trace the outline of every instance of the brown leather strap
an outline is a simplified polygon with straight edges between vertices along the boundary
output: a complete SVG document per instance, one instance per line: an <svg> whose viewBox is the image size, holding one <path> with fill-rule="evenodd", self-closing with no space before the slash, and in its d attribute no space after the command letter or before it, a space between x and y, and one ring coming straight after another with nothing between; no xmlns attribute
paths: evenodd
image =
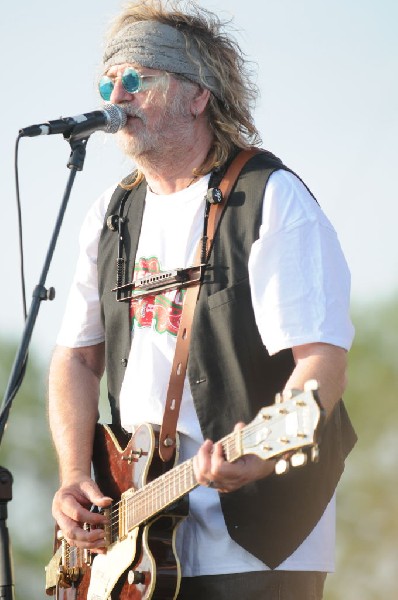
<svg viewBox="0 0 398 600"><path fill-rule="evenodd" d="M224 210L230 195L232 189L244 165L255 155L262 151L257 148L251 148L251 149L241 151L232 162L226 172L219 186L222 193L222 200L219 204L211 205L208 223L208 228L207 255L209 255L220 218Z"/></svg>
<svg viewBox="0 0 398 600"><path fill-rule="evenodd" d="M176 444L176 431L188 361L190 338L194 312L200 289L200 282L187 288L185 292L180 323L176 341L176 348L171 371L159 441L159 454L162 460L166 462L172 459ZM218 224L229 197L231 191L245 163L261 150L253 148L249 150L241 151L232 162L225 174L219 186L222 193L222 201L218 204L212 204L210 208L207 233L208 237L207 248L207 255L209 255ZM200 263L201 243L199 243L196 255L196 264Z"/></svg>
<svg viewBox="0 0 398 600"><path fill-rule="evenodd" d="M186 289L184 297L183 308L176 343L176 348L168 388L165 407L159 441L159 455L163 461L167 461L171 459L175 450L176 440L176 430L183 390L187 367L190 341L191 325L193 319L193 315L198 295L199 285L197 284Z"/></svg>

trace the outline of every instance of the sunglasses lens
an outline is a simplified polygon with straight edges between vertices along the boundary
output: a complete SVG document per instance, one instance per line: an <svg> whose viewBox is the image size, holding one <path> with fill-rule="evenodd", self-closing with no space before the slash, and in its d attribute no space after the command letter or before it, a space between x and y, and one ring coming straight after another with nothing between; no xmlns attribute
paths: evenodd
<svg viewBox="0 0 398 600"><path fill-rule="evenodd" d="M141 78L139 74L134 69L130 68L126 68L123 73L122 78L122 84L125 90L129 93L134 93L140 90L141 86Z"/></svg>
<svg viewBox="0 0 398 600"><path fill-rule="evenodd" d="M108 77L107 76L103 76L100 80L99 85L99 92L103 100L108 101L110 100L111 95L114 88L114 84L112 80Z"/></svg>

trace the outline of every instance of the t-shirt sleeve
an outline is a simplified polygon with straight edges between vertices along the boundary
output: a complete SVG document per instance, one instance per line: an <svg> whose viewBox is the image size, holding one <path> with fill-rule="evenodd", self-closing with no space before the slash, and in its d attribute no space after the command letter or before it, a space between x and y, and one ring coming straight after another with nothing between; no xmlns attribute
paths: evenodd
<svg viewBox="0 0 398 600"><path fill-rule="evenodd" d="M98 289L97 260L98 244L107 208L114 189L113 187L104 193L90 209L85 218L79 236L79 255L72 284L69 293L63 318L57 340L58 345L70 347L78 347L94 345L104 341L104 330L101 318L101 313Z"/></svg>
<svg viewBox="0 0 398 600"><path fill-rule="evenodd" d="M253 244L249 260L249 273L254 311L258 328L264 344L271 355L284 349L308 343L320 342L332 344L349 350L355 332L349 316L350 288L350 274L335 230L315 200L301 181L289 172L280 169L271 175L264 194L263 216L259 239Z"/></svg>

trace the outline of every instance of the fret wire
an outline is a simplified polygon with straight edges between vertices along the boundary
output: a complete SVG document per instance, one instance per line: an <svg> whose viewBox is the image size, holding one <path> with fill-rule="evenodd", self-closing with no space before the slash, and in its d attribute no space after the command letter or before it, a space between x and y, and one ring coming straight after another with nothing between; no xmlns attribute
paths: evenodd
<svg viewBox="0 0 398 600"><path fill-rule="evenodd" d="M137 500L141 501L140 505L142 506L142 497L146 502L145 493L153 494L155 492L159 491L163 492L165 487L163 481L170 477L171 471L167 471L164 475L133 492L133 496L129 497L127 500L123 500L123 504L127 504L127 508L131 508L131 502L134 500L135 505L137 505ZM176 481L178 484L178 476L181 472L185 472L186 463L183 463L177 467L177 473L175 473L173 469L173 475L174 491L175 489ZM119 508L122 502L121 500L113 505L114 508L111 514L111 519L117 518L120 510L125 510ZM161 505L170 503L170 497L164 499L160 498L161 502ZM181 491L177 491L174 495L178 495ZM160 499L155 497L155 501Z"/></svg>
<svg viewBox="0 0 398 600"><path fill-rule="evenodd" d="M111 522L114 526L120 519L131 529L134 523L138 524L158 512L163 508L198 485L194 478L192 459L179 465L153 481L148 483L144 487L134 491L128 499L116 503L111 513ZM236 446L236 434L232 433L220 440L225 453L233 460L241 454ZM240 433L243 441L255 432L264 428L264 422L247 425ZM277 414L273 416L272 421L276 423L286 416Z"/></svg>
<svg viewBox="0 0 398 600"><path fill-rule="evenodd" d="M113 510L111 521L113 525L117 524L121 511L122 515L122 522L126 523L127 519L131 522L139 522L146 518L152 513L156 514L163 507L167 506L171 501L170 496L162 498L162 493L164 494L167 489L165 483L171 477L173 481L173 486L174 497L177 499L187 487L191 487L195 485L192 475L191 461L187 461L179 465L172 471L166 473L152 482L134 492L133 495L123 502L124 505L120 509L121 501L115 504L117 510ZM229 435L220 442L226 444L228 448L234 440ZM148 495L151 499L150 507L148 505ZM128 530L132 526L128 523ZM178 490L175 489L178 483ZM180 489L182 484L183 490Z"/></svg>
<svg viewBox="0 0 398 600"><path fill-rule="evenodd" d="M194 476L192 459L179 465L152 482L137 490L127 500L123 499L113 504L110 516L110 524L111 532L121 524L125 526L122 535L147 518L155 514L172 502L172 498L177 499L198 485ZM235 433L226 436L220 440L227 457L232 454L240 454L236 448ZM264 422L259 422L245 426L240 433L243 441L258 431L264 428ZM66 559L70 561L72 555L76 555L76 561L80 555L67 543ZM272 416L272 422L276 424L286 416L277 413ZM171 478L173 486L173 495L170 496L171 489L169 479ZM148 496L152 496L151 506L148 506ZM127 519L136 525L127 526ZM156 501L156 510L150 511ZM164 484L169 483L168 490ZM163 500L161 496L163 492L165 496ZM169 494L166 498L167 490Z"/></svg>
<svg viewBox="0 0 398 600"><path fill-rule="evenodd" d="M136 518L132 521L137 524L153 514L155 514L172 502L171 496L165 496L166 487L164 483L168 483L169 479L174 477L174 490L176 483L180 483L178 490L175 494L176 499L187 492L187 486L191 489L196 486L193 477L187 479L186 475L192 472L192 461L188 461L183 463L171 471L166 473L159 478L148 484L142 488L134 492L132 496L127 499L125 503L127 512L131 515L132 507L136 510ZM132 519L130 517L128 529L131 529L131 523ZM181 482L184 484L184 488L180 490ZM148 499L151 499L151 505L148 506Z"/></svg>
<svg viewBox="0 0 398 600"><path fill-rule="evenodd" d="M147 505L148 497L152 497L152 505L159 509L168 504L172 501L170 495L170 489L165 485L170 477L173 479L174 490L177 483L184 486L184 490L194 484L193 480L189 477L191 470L191 464L183 463L176 468L177 472L168 472L139 490L136 491L132 497L128 498L126 508L131 512L132 508L131 504L134 503L134 508L140 511L144 508L146 513L150 512ZM182 491L178 490L173 496L179 496Z"/></svg>

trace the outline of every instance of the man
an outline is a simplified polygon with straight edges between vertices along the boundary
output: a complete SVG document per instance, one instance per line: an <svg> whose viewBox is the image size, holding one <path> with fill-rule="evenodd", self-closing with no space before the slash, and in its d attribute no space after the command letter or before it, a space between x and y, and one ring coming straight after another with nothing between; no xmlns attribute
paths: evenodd
<svg viewBox="0 0 398 600"><path fill-rule="evenodd" d="M177 427L180 434L180 461L194 455L195 477L200 486L190 494L190 514L178 529L177 548L183 573L178 599L321 599L326 572L333 569L334 521L334 490L355 437L340 399L346 384L346 357L354 332L348 315L349 275L335 232L306 186L275 157L262 151L245 165L232 192L206 260L193 322L188 364ZM133 159L138 170L115 190L107 191L90 211L82 228L80 258L50 372L50 423L60 463L61 485L54 498L53 513L68 543L103 553L105 516L88 511L91 505L106 507L110 502L91 478L91 461L100 383L106 365L113 419L131 432L143 421L161 426L185 293L174 289L118 303L112 288L118 283L197 265L196 251L202 237L206 237L208 188L216 188L236 152L260 143L250 112L256 94L238 45L224 32L216 16L190 3L185 13L178 5L151 1L130 3L115 22L107 40L99 89L104 100L122 106L129 118L118 136L125 153ZM273 403L277 391L302 388L308 379L316 379L327 419L319 462L279 478L274 475L275 462L251 455L229 463L216 440L253 419L259 407ZM125 268L116 275L115 258ZM82 523L99 526L86 531Z"/></svg>

